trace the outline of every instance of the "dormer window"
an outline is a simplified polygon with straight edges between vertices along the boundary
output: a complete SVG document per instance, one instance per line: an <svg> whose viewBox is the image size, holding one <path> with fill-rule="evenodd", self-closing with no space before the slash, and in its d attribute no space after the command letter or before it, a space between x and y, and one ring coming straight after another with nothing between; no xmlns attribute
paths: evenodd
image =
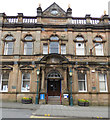
<svg viewBox="0 0 110 120"><path fill-rule="evenodd" d="M56 15L58 14L58 11L56 9L52 9L51 14Z"/></svg>

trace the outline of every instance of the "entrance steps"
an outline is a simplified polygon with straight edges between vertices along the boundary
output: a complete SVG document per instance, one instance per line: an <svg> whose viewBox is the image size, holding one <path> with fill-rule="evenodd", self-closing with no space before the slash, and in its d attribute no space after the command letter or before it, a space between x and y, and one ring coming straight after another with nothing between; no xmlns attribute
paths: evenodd
<svg viewBox="0 0 110 120"><path fill-rule="evenodd" d="M61 105L60 96L48 96L48 104L55 105Z"/></svg>

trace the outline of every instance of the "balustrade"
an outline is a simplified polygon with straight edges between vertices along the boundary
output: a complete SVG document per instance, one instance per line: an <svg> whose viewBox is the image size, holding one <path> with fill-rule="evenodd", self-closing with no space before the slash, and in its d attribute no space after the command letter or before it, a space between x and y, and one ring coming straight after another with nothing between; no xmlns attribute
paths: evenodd
<svg viewBox="0 0 110 120"><path fill-rule="evenodd" d="M23 23L37 23L37 18L35 17L23 17Z"/></svg>
<svg viewBox="0 0 110 120"><path fill-rule="evenodd" d="M37 17L35 16L24 16L20 17L16 16L4 16L3 18L3 22L6 23L12 24L21 23L33 24L37 23ZM93 25L97 24L101 24L105 22L102 18L96 18L88 17L90 18L82 17L72 17L72 24L74 24L79 25L77 24L81 25L85 24L84 25L89 23L90 24L95 24ZM110 24L110 19L108 16L108 24Z"/></svg>

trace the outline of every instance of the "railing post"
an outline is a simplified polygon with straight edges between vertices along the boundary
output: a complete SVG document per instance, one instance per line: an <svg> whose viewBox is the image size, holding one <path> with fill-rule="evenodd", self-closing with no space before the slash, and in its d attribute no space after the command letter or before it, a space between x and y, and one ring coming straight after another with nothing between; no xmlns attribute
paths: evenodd
<svg viewBox="0 0 110 120"><path fill-rule="evenodd" d="M18 13L18 23L23 23L23 13Z"/></svg>
<svg viewBox="0 0 110 120"><path fill-rule="evenodd" d="M91 19L90 14L86 14L85 18L86 20L86 24L91 24Z"/></svg>

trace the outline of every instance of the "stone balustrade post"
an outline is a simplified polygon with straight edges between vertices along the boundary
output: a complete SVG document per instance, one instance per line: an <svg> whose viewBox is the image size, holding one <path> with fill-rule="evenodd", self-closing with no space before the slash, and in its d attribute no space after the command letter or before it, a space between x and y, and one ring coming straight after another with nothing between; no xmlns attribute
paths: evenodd
<svg viewBox="0 0 110 120"><path fill-rule="evenodd" d="M91 24L91 19L90 14L86 14L85 18L86 20L86 24Z"/></svg>
<svg viewBox="0 0 110 120"><path fill-rule="evenodd" d="M23 13L18 13L18 23L23 23Z"/></svg>

